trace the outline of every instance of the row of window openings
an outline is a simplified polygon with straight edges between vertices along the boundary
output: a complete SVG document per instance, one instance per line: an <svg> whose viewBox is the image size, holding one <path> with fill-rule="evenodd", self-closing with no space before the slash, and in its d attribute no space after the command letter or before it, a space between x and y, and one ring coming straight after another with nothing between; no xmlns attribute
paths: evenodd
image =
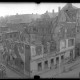
<svg viewBox="0 0 80 80"><path fill-rule="evenodd" d="M70 39L69 41L68 39L68 45L69 47L74 45L74 39ZM41 51L41 47L40 46L36 48L36 50L40 55Z"/></svg>
<svg viewBox="0 0 80 80"><path fill-rule="evenodd" d="M16 34L12 35L11 33L10 35L5 37L10 38L14 38L12 37L16 38L19 36ZM20 35L21 41L23 39L23 35L22 38Z"/></svg>
<svg viewBox="0 0 80 80"><path fill-rule="evenodd" d="M38 63L38 71L41 71L42 69L42 62ZM44 69L47 69L48 67L48 61L47 59L44 63ZM53 57L50 61L51 66L54 66L54 59ZM59 57L56 57L56 64L59 64ZM64 59L64 55L61 56L61 61L65 60Z"/></svg>
<svg viewBox="0 0 80 80"><path fill-rule="evenodd" d="M12 35L11 33L8 37L6 34L7 39L9 36L10 38L15 37L17 37L17 34Z"/></svg>

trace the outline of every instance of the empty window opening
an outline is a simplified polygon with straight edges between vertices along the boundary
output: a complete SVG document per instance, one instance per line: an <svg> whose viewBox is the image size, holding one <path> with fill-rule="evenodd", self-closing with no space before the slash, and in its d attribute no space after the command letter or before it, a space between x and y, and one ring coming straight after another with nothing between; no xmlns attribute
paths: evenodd
<svg viewBox="0 0 80 80"><path fill-rule="evenodd" d="M48 68L48 61L45 61L44 63L44 67L47 68Z"/></svg>
<svg viewBox="0 0 80 80"><path fill-rule="evenodd" d="M56 57L56 62L58 65L59 61L59 57Z"/></svg>
<svg viewBox="0 0 80 80"><path fill-rule="evenodd" d="M61 60L64 60L64 55L62 55L61 58Z"/></svg>
<svg viewBox="0 0 80 80"><path fill-rule="evenodd" d="M42 69L42 63L40 63L42 62L38 63L38 71L41 71Z"/></svg>
<svg viewBox="0 0 80 80"><path fill-rule="evenodd" d="M51 59L51 65L55 64L54 63L54 59Z"/></svg>

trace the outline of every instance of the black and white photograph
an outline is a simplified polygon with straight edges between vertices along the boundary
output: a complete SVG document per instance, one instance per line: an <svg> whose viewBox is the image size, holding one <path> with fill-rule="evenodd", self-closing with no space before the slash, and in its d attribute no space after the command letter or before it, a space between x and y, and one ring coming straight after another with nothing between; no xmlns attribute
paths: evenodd
<svg viewBox="0 0 80 80"><path fill-rule="evenodd" d="M41 4L33 3L27 3L29 2L23 3L1 3L0 1L0 79L26 79L33 78L36 76L40 78L80 78L80 3L39 3Z"/></svg>

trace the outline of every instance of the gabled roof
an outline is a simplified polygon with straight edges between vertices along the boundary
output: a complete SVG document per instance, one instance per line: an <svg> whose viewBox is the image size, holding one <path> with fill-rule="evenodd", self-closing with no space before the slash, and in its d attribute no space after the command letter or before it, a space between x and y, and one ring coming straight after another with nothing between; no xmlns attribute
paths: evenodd
<svg viewBox="0 0 80 80"><path fill-rule="evenodd" d="M65 10L69 8L75 9L79 9L71 4L73 3L68 3L60 10Z"/></svg>

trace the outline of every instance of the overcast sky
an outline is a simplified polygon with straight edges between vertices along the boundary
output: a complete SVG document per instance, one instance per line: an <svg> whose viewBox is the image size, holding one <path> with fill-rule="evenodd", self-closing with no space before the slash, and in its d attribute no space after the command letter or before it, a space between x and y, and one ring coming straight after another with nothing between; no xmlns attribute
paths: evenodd
<svg viewBox="0 0 80 80"><path fill-rule="evenodd" d="M39 4L33 3L0 3L0 16L13 15L17 14L15 13L22 14L33 14L31 13L36 14L37 13L38 14L42 14L46 12L47 11L52 12L53 8L56 13L58 10L59 5L61 8L67 4L65 3L43 3ZM80 8L80 4L78 3L74 3L76 4L72 4L75 6L79 8Z"/></svg>

